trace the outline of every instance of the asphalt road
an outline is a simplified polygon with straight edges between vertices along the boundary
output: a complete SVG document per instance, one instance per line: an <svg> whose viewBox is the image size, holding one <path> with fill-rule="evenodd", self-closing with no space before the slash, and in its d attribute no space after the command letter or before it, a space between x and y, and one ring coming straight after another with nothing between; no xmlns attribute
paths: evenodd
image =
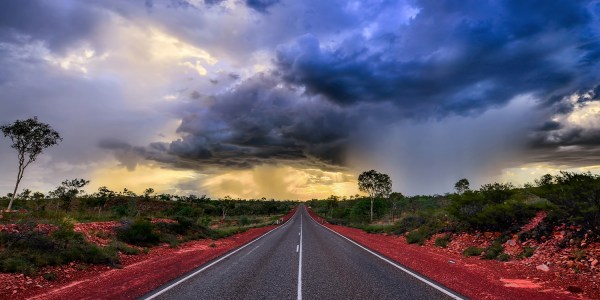
<svg viewBox="0 0 600 300"><path fill-rule="evenodd" d="M164 285L142 298L145 299L337 299L461 299L459 296L417 274L412 275L403 270L401 266L373 253L320 225L311 218L302 204L295 215L285 224L273 230L256 240L184 276Z"/></svg>

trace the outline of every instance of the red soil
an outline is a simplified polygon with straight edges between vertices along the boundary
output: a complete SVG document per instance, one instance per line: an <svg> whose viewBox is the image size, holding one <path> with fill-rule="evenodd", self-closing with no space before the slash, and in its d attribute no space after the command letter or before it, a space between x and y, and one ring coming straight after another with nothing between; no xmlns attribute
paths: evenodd
<svg viewBox="0 0 600 300"><path fill-rule="evenodd" d="M131 299L135 299L180 276L224 254L249 242L276 227L273 225L264 227L251 229L247 231L227 238L216 240L204 240L188 242L177 248L171 248L166 245L153 248L146 254L134 255L120 255L123 269L113 269L107 266L92 266L73 263L65 266L44 268L41 273L46 274L52 272L58 274L58 281L48 281L40 276L31 278L21 275L0 273L0 299ZM115 225L111 222L97 222L99 223L77 224L76 230L84 233L87 237L100 244L106 243L102 239L98 240L94 232L109 232ZM281 219L286 222L293 214L294 209Z"/></svg>
<svg viewBox="0 0 600 300"><path fill-rule="evenodd" d="M422 246L408 244L403 236L397 236L377 234L370 234L358 229L329 224L309 210L312 216L325 226L387 257L428 277L461 294L473 299L600 299L600 282L595 274L574 274L551 266L548 272L536 269L536 264L527 259L504 262L489 260L482 260L476 257L465 257L450 250L433 246L431 241ZM471 238L463 237L466 243L478 244L486 239L475 241Z"/></svg>

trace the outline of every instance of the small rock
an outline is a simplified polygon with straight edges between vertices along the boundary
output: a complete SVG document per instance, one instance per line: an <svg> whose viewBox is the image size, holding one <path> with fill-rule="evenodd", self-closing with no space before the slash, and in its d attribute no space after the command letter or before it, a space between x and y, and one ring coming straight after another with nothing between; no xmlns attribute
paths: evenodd
<svg viewBox="0 0 600 300"><path fill-rule="evenodd" d="M568 268L572 268L573 267L575 263L573 261L569 260L566 264Z"/></svg>
<svg viewBox="0 0 600 300"><path fill-rule="evenodd" d="M546 264L543 264L536 266L536 269L546 272L550 271L549 270L549 268Z"/></svg>
<svg viewBox="0 0 600 300"><path fill-rule="evenodd" d="M584 291L579 287L571 285L569 286L568 286L567 290L572 293L580 293Z"/></svg>
<svg viewBox="0 0 600 300"><path fill-rule="evenodd" d="M591 266L594 267L599 263L598 259L594 259L591 263Z"/></svg>

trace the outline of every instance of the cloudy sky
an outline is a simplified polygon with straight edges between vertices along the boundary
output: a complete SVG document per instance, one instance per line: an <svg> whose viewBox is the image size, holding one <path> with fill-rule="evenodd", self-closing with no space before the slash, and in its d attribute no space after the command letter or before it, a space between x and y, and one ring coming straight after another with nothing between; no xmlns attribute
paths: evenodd
<svg viewBox="0 0 600 300"><path fill-rule="evenodd" d="M445 0L365 0L161 0L6 0L0 2L0 123L36 116L63 134L64 142L44 153L26 172L22 187L46 192L70 177L91 179L90 193L104 184L113 190L154 188L160 192L253 198L304 199L357 193L356 175L373 168L391 175L395 190L408 195L450 192L457 179L468 178L474 187L494 180L521 184L559 170L600 172L600 2L549 0ZM16 154L6 138L0 141L0 195L12 191L17 167Z"/></svg>

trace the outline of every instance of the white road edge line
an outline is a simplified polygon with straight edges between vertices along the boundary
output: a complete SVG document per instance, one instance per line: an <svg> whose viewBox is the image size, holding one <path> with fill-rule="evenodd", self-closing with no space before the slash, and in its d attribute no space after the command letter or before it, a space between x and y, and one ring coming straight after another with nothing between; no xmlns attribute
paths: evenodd
<svg viewBox="0 0 600 300"><path fill-rule="evenodd" d="M300 214L301 221L300 228L300 234L299 253L298 274L298 285L297 296L297 300L301 300L302 298L302 237L303 239L302 232L302 227L303 221L302 214Z"/></svg>
<svg viewBox="0 0 600 300"><path fill-rule="evenodd" d="M168 286L160 291L144 299L147 300L153 299L167 291L187 280L196 275L204 271L214 265L234 254L250 245L259 240L265 236L278 229L288 226L288 221L294 217L298 211L298 208L293 216L287 220L285 225L277 227L271 230L255 239L235 250L222 257L197 271Z"/></svg>
<svg viewBox="0 0 600 300"><path fill-rule="evenodd" d="M416 278L439 291L449 296L454 299L461 300L465 300L459 296L452 293L441 287L427 279L415 273L380 255L365 247L354 241L331 229L317 222L311 217L314 222L323 227L345 239L366 251L383 260L397 268L403 271Z"/></svg>

